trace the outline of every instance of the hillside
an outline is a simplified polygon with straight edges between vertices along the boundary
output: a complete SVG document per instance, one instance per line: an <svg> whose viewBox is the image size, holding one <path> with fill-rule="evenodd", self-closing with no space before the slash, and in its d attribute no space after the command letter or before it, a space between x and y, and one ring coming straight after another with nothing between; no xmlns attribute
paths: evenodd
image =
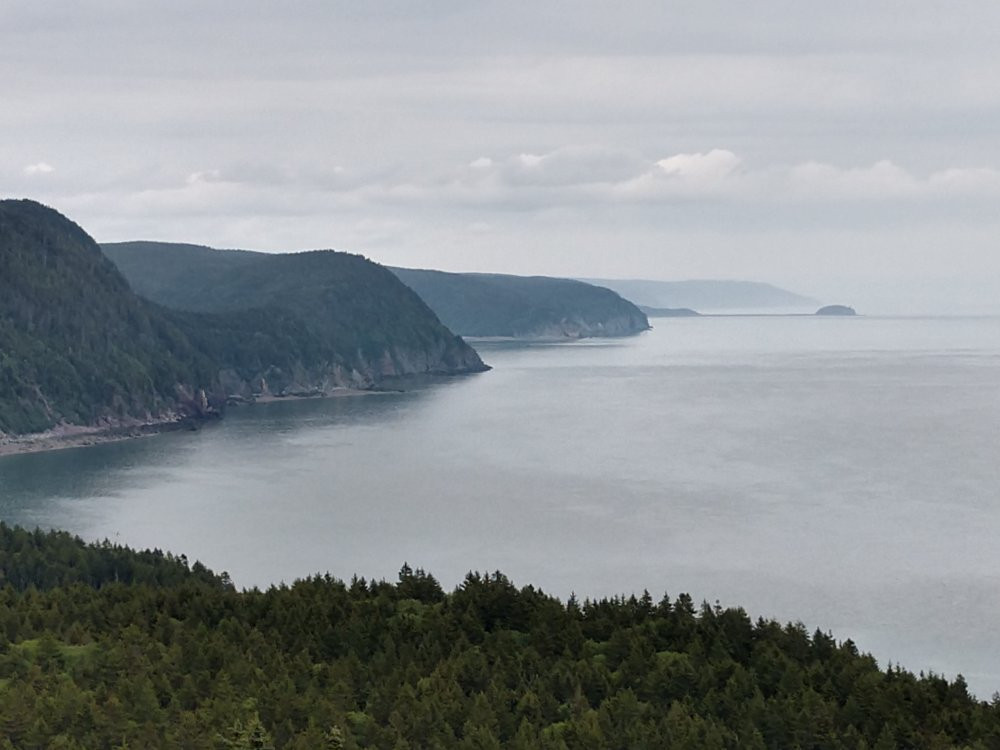
<svg viewBox="0 0 1000 750"><path fill-rule="evenodd" d="M689 308L703 312L717 310L785 308L783 309L815 309L818 301L766 283L730 280L703 280L669 281L610 279L582 279L587 282L607 287L639 305L655 308Z"/></svg>
<svg viewBox="0 0 1000 750"><path fill-rule="evenodd" d="M406 284L417 292L447 326L461 335L485 337L573 338L630 335L650 328L646 316L634 305L608 289L567 279L472 273L449 273L440 271L392 268L393 272Z"/></svg>
<svg viewBox="0 0 1000 750"><path fill-rule="evenodd" d="M113 426L137 420L170 419L203 412L208 405L202 397L202 389L211 389L215 374L212 359L186 336L185 330L164 311L138 297L93 240L81 228L57 212L30 200L0 200L0 435L36 432L61 424Z"/></svg>
<svg viewBox="0 0 1000 750"><path fill-rule="evenodd" d="M184 248L175 257L168 246L145 244L112 248L139 288L151 281L150 295L183 309L173 310L137 295L121 272L84 230L54 210L28 200L0 200L0 442L58 427L61 435L81 428L125 431L218 413L228 396L315 395L346 387L370 388L388 377L421 373L448 374L486 370L475 351L445 328L421 300L387 270L357 256L328 252L275 256ZM146 273L135 270L146 260Z"/></svg>
<svg viewBox="0 0 1000 750"><path fill-rule="evenodd" d="M324 393L340 387L371 387L387 377L417 374L454 374L487 369L473 349L443 326L426 305L388 270L357 255L328 251L277 254L218 250L200 246L150 242L104 244L103 249L141 296L180 312L184 319L211 314L211 325L191 326L194 340L210 350L221 352L222 380L228 393L249 396L266 392L280 395Z"/></svg>
<svg viewBox="0 0 1000 750"><path fill-rule="evenodd" d="M90 546L64 533L29 532L0 525L0 603L0 747L117 748L397 748L542 749L597 748L753 748L992 748L1000 734L1000 704L976 701L962 680L911 674L896 666L884 670L869 656L821 631L749 617L742 609L694 604L690 596L638 596L565 603L530 586L518 588L503 575L470 573L458 588L447 594L432 575L404 564L395 583L319 576L264 590L240 591L199 564L156 551L136 552L107 543Z"/></svg>

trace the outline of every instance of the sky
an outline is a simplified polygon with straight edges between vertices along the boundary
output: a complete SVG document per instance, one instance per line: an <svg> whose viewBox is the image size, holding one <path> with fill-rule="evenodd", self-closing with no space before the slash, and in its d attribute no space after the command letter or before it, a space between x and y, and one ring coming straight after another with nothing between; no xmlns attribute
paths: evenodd
<svg viewBox="0 0 1000 750"><path fill-rule="evenodd" d="M0 2L0 197L30 197L59 209L101 241L151 239L273 251L330 248L359 252L379 262L414 267L568 276L660 279L721 278L769 281L827 302L851 303L866 312L1000 312L1000 44L1000 5L992 0L694 1L503 0L303 0L289 3L131 0Z"/></svg>

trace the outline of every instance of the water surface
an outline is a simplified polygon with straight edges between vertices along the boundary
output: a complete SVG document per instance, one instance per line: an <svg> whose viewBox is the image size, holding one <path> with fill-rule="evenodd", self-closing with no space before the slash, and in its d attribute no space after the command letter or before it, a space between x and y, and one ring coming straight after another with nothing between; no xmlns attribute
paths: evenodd
<svg viewBox="0 0 1000 750"><path fill-rule="evenodd" d="M493 372L414 385L405 393L241 407L198 433L176 433L111 445L0 459L0 517L9 522L65 528L85 536L185 553L251 587L319 572L393 578L403 561L429 569L450 588L469 570L502 570L520 584L532 583L559 595L593 596L648 591L745 606L752 614L802 620L911 669L963 674L984 698L1000 688L1000 653L994 632L1000 609L1000 319L921 319L744 318L654 319L655 330L628 340L547 345L487 343L479 347Z"/></svg>

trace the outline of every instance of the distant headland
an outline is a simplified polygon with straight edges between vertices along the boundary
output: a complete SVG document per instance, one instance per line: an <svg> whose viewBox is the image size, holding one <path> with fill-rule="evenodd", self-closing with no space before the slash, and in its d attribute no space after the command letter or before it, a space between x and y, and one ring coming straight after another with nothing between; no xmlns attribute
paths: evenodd
<svg viewBox="0 0 1000 750"><path fill-rule="evenodd" d="M816 311L815 315L822 316L856 316L857 314L856 310L850 306L840 305L828 305L822 307Z"/></svg>

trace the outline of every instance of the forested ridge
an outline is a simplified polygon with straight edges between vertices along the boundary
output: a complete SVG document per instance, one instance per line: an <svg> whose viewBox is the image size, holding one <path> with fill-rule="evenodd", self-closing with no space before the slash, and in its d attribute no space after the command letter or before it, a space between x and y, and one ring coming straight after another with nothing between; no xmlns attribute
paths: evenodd
<svg viewBox="0 0 1000 750"><path fill-rule="evenodd" d="M476 273L452 273L433 270L391 268L393 272L406 284L417 292L451 330L466 336L574 338L630 335L649 329L648 319L636 306L609 289L574 280L550 277Z"/></svg>
<svg viewBox="0 0 1000 750"><path fill-rule="evenodd" d="M647 594L594 601L560 601L530 586L518 588L503 575L470 573L456 590L446 594L431 574L404 565L395 583L318 576L265 590L240 591L199 564L158 551L136 552L109 543L88 545L67 534L0 528L0 748L554 748L1000 748L1000 705L970 698L963 681L911 674L897 667L881 670L872 658L822 632L748 617L742 610L695 604L687 595L655 600Z"/></svg>
<svg viewBox="0 0 1000 750"><path fill-rule="evenodd" d="M51 209L31 201L0 201L0 434L41 431L57 423L92 424L105 420L154 415L177 409L193 408L195 391L212 385L215 368L211 356L192 343L181 326L158 308L134 295L115 267L82 229Z"/></svg>
<svg viewBox="0 0 1000 750"><path fill-rule="evenodd" d="M192 335L208 347L225 353L224 363L244 382L264 378L272 390L308 390L332 375L351 385L369 385L386 375L468 372L487 369L472 348L446 328L416 293L400 282L389 270L358 255L328 250L274 254L160 242L109 243L101 246L139 294L159 304L197 318L209 313L213 324L194 328ZM254 336L231 334L234 319ZM262 351L271 351L270 358L260 356ZM240 349L238 342L252 343Z"/></svg>
<svg viewBox="0 0 1000 750"><path fill-rule="evenodd" d="M420 373L449 374L487 369L473 349L444 327L418 297L387 270L363 258L339 253L308 253L281 256L231 255L252 260L242 271L227 260L222 277L199 273L184 257L165 257L178 273L168 278L203 304L170 309L135 293L119 270L82 228L52 209L28 200L0 200L0 437L43 431L58 425L116 428L216 414L230 396L323 394L340 387L375 387L384 377Z"/></svg>

